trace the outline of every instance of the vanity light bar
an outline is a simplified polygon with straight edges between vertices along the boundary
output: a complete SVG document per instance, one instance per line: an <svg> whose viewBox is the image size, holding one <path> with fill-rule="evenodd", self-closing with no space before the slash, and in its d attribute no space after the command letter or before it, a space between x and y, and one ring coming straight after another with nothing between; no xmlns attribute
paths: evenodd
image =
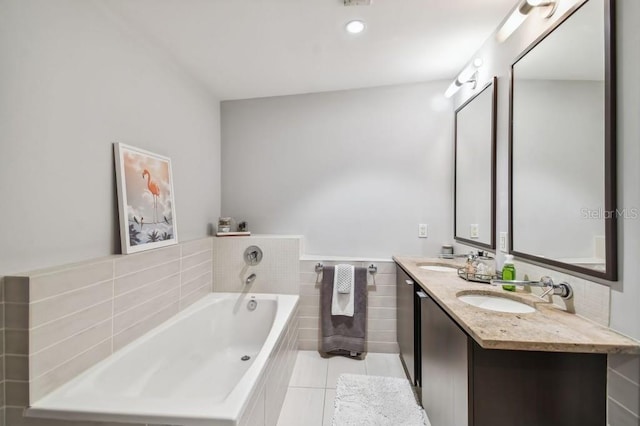
<svg viewBox="0 0 640 426"><path fill-rule="evenodd" d="M516 7L507 19L502 25L496 35L496 37L499 42L503 42L511 36L520 26L524 22L531 11L537 7L549 7L547 14L543 17L547 18L551 17L554 13L557 7L557 0L522 0Z"/></svg>
<svg viewBox="0 0 640 426"><path fill-rule="evenodd" d="M473 84L474 90L477 84L478 77L478 73L477 69L482 66L483 62L481 58L476 58L462 70L458 76L451 84L448 88L445 93L445 97L449 98L453 96L463 85L468 83Z"/></svg>

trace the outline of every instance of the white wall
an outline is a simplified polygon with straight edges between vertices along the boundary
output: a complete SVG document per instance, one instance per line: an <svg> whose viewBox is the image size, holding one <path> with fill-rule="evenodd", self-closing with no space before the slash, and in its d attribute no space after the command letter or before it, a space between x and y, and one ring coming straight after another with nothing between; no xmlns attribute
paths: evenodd
<svg viewBox="0 0 640 426"><path fill-rule="evenodd" d="M251 231L262 233L300 234L305 236L305 253L336 256L389 257L393 254L434 255L444 241L451 241L452 229L453 119L450 102L442 96L449 82L430 83L282 97L222 102L222 214L248 220ZM429 239L417 239L418 223L429 224Z"/></svg>
<svg viewBox="0 0 640 426"><path fill-rule="evenodd" d="M120 141L165 155L172 159L179 239L183 241L206 236L208 222L214 222L219 214L220 159L219 102L160 50L142 38L111 12L103 2L78 0L1 0L0 6L0 191L0 275L41 267L98 257L119 252L119 234L114 179L112 142Z"/></svg>

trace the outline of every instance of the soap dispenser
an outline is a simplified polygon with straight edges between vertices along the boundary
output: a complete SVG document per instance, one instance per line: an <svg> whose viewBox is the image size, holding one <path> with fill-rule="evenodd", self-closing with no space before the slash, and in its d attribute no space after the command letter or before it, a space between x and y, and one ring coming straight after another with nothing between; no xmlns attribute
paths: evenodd
<svg viewBox="0 0 640 426"><path fill-rule="evenodd" d="M502 270L502 280L508 281L516 279L516 271L515 269L513 255L507 254L505 257L505 259ZM512 292L516 290L516 286L514 285L503 284L502 286L503 290L512 291Z"/></svg>

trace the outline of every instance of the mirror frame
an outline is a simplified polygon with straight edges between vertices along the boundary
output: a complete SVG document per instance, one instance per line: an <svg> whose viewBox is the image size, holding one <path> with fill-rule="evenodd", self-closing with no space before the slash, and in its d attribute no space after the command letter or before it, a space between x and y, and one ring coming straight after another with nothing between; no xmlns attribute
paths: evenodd
<svg viewBox="0 0 640 426"><path fill-rule="evenodd" d="M454 117L454 201L454 215L453 219L454 235L454 240L465 245L492 250L496 250L496 161L497 117L497 77L494 76L485 86L455 110ZM491 228L490 232L491 238L490 243L483 243L478 241L457 236L457 162L458 140L458 113L486 90L492 89L491 102L491 211L490 215L491 219Z"/></svg>
<svg viewBox="0 0 640 426"><path fill-rule="evenodd" d="M604 190L604 211L613 212L605 217L605 272L597 271L589 268L542 257L514 250L513 212L513 126L514 66L527 54L589 1L594 0L588 0L567 11L566 15L544 32L514 60L510 70L509 141L509 243L510 253L519 258L527 260L575 275L579 274L615 282L618 278L617 239L617 207L616 132L616 50L615 27L615 7L614 0L604 0L604 50L605 87L604 104L605 109L604 122L604 171L605 175Z"/></svg>

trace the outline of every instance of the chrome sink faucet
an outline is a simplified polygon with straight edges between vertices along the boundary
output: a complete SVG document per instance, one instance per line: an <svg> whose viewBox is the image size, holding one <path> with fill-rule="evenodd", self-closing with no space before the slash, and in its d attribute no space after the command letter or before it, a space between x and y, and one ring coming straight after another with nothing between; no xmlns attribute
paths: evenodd
<svg viewBox="0 0 640 426"><path fill-rule="evenodd" d="M491 280L491 284L495 286L504 284L508 285L541 287L546 290L538 297L543 298L550 294L559 296L564 299L571 299L573 296L573 291L571 286L566 282L562 282L556 285L549 276L543 276L539 281L517 280Z"/></svg>

